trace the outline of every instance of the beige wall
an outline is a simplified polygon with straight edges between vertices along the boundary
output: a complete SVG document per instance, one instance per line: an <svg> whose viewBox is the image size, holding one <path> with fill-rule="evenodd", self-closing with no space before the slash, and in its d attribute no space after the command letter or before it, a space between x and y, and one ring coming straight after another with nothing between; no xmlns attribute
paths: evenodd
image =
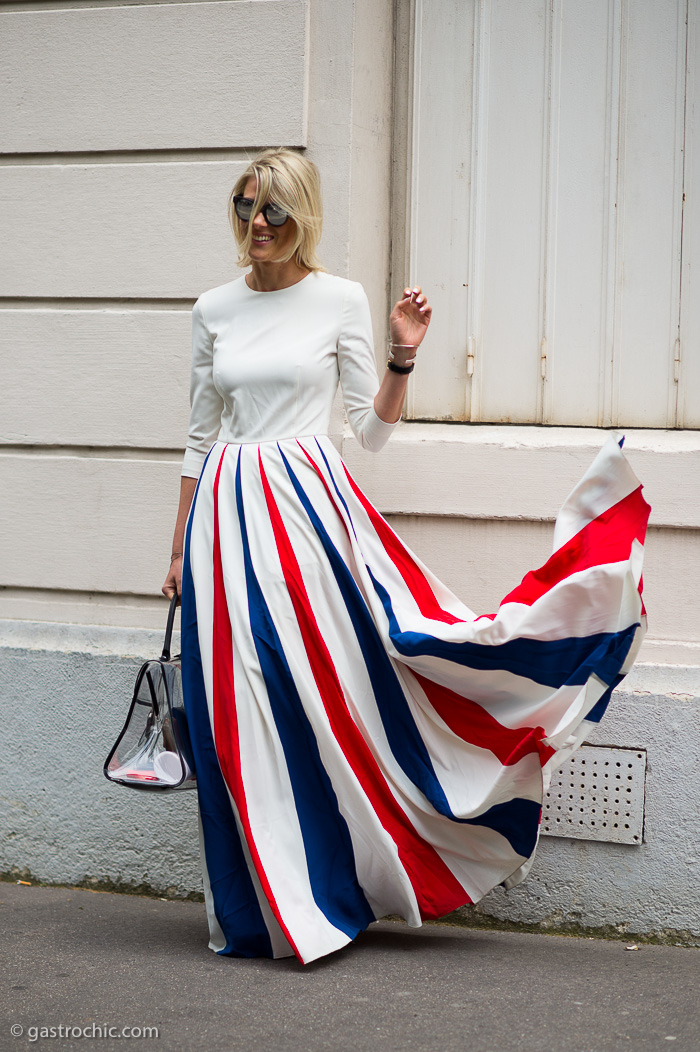
<svg viewBox="0 0 700 1052"><path fill-rule="evenodd" d="M11 88L0 116L0 237L6 250L0 259L0 479L6 512L0 543L0 618L128 626L160 626L164 609L160 589L167 561L187 424L191 305L201 292L238 274L224 207L229 188L250 154L268 144L303 146L323 170L325 204L322 256L329 270L363 281L372 305L380 361L390 298L412 275L406 233L411 208L412 136L411 2L370 0L251 0L95 4L76 2L0 5L0 36L10 67ZM455 424L404 423L379 458L364 452L346 435L338 412L333 425L351 469L414 550L477 612L491 610L524 573L547 557L555 512L608 434L594 429L484 427ZM696 432L628 432L627 449L653 507L645 580L651 618L646 659L700 665L700 435ZM432 334L423 346L415 384L433 375L440 350ZM275 53L274 71L262 78L253 59L262 38Z"/></svg>
<svg viewBox="0 0 700 1052"><path fill-rule="evenodd" d="M556 513L611 432L585 428L553 428L403 423L374 465L368 464L349 436L344 439L343 454L352 474L414 552L477 613L490 613L529 570L544 564L550 553ZM645 430L625 432L625 453L644 486L644 494L652 507L645 559L644 590L650 626L639 660L700 667L700 433Z"/></svg>
<svg viewBox="0 0 700 1052"><path fill-rule="evenodd" d="M377 465L368 465L348 440L343 448L359 481L409 544L477 612L491 611L527 570L542 563L549 552L554 514L611 432L593 427L510 426L513 420L607 425L625 421L626 452L652 507L644 579L650 626L641 659L696 666L700 683L700 430L652 428L659 414L590 414L607 385L613 361L609 336L627 341L625 370L620 374L628 401L651 389L665 404L670 362L681 346L677 407L700 365L700 343L694 334L697 294L684 295L691 277L697 282L695 201L698 172L697 66L700 59L700 0L668 5L569 5L547 0L494 4L473 0L397 0L394 120L392 287L395 295L409 275L430 290L437 313L409 386L408 411L415 421L401 425ZM478 418L481 367L488 367L503 410L480 418L507 422L489 426L456 422ZM519 413L523 369L529 361L540 389L537 415ZM558 355L572 355L575 367L567 379L548 370ZM595 248L602 222L611 235L603 253ZM489 344L483 327L487 306L496 325ZM682 269L679 248L681 198L684 216ZM602 289L607 321L601 326L598 300ZM600 105L610 118L604 135L600 125ZM567 335L560 325L574 303ZM683 283L683 312L679 316L678 281ZM444 424L418 422L437 417L452 421ZM676 77L686 62L689 77Z"/></svg>
<svg viewBox="0 0 700 1052"><path fill-rule="evenodd" d="M384 338L388 286L392 55L391 0L228 0L172 3L0 5L0 39L9 72L0 121L0 240L5 248L0 259L0 484L4 496L5 526L0 537L0 618L154 627L163 621L161 586L167 567L187 427L191 305L202 291L237 276L234 246L225 214L228 191L250 156L267 145L304 146L322 170L326 221L320 253L328 270L363 281L370 297L379 340ZM260 73L261 47L273 60Z"/></svg>

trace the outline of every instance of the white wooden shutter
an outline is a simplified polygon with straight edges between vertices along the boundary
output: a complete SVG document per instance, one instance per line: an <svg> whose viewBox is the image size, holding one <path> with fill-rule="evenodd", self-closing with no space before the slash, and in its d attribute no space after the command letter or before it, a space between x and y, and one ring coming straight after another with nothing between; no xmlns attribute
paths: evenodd
<svg viewBox="0 0 700 1052"><path fill-rule="evenodd" d="M700 427L700 213L694 202L700 187L700 138L693 121L699 88L698 0L517 0L415 0L410 245L411 280L423 283L436 309L430 339L410 390L408 416L416 418L595 426Z"/></svg>
<svg viewBox="0 0 700 1052"><path fill-rule="evenodd" d="M696 0L689 5L688 25L686 118L685 127L685 193L683 226L680 342L678 347L677 426L689 428L700 428L700 9Z"/></svg>

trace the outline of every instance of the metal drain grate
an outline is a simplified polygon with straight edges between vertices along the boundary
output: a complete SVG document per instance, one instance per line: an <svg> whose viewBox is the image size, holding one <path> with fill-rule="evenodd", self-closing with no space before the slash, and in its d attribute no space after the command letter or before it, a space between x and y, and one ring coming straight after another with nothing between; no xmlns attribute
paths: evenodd
<svg viewBox="0 0 700 1052"><path fill-rule="evenodd" d="M543 806L541 833L545 835L630 844L641 844L643 837L644 803L646 764L646 752L642 750L582 746L564 766L553 774L551 785Z"/></svg>

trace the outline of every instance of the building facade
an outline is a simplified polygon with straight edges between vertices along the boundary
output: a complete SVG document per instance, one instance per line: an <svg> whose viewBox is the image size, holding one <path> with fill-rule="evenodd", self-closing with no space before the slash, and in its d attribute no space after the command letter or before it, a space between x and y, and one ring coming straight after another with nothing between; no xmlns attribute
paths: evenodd
<svg viewBox="0 0 700 1052"><path fill-rule="evenodd" d="M2 53L0 327L3 367L0 462L6 511L0 546L1 703L20 763L1 789L9 822L1 869L59 881L89 880L187 893L199 886L193 800L145 800L107 785L99 768L125 710L138 657L155 650L166 609L159 589L167 569L188 414L190 308L200 292L236 277L236 251L226 219L226 195L252 154L268 145L302 148L322 169L325 213L321 256L328 270L363 282L371 301L380 369L390 306L407 281L422 283L436 311L409 388L404 421L379 457L360 450L337 409L333 434L353 474L415 552L478 613L491 611L525 572L548 558L555 513L613 427L626 435L625 449L652 506L644 581L651 626L637 667L599 730L598 743L647 753L644 841L636 846L545 837L529 881L507 897L493 892L480 908L512 919L700 934L700 902L689 893L700 864L685 847L700 824L692 787L700 748L700 6L699 0L587 0L572 6L559 0L119 0L31 0L0 4ZM157 855L163 829L170 849Z"/></svg>

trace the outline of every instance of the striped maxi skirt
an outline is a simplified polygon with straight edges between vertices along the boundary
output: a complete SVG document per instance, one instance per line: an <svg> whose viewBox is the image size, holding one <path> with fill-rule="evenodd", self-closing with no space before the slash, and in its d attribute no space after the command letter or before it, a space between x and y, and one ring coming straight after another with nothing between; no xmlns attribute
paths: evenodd
<svg viewBox="0 0 700 1052"><path fill-rule="evenodd" d="M508 594L494 614L476 616L407 548L362 492L327 435L254 443L214 443L202 472L187 523L182 594L182 665L186 707L198 782L201 856L211 950L232 956L296 956L303 964L343 947L378 917L400 914L412 927L478 900L499 883L512 888L525 877L535 853L543 798L553 769L571 755L604 713L612 691L632 665L646 627L641 591L643 546L649 507L615 437L609 439L556 518L553 556Z"/></svg>

